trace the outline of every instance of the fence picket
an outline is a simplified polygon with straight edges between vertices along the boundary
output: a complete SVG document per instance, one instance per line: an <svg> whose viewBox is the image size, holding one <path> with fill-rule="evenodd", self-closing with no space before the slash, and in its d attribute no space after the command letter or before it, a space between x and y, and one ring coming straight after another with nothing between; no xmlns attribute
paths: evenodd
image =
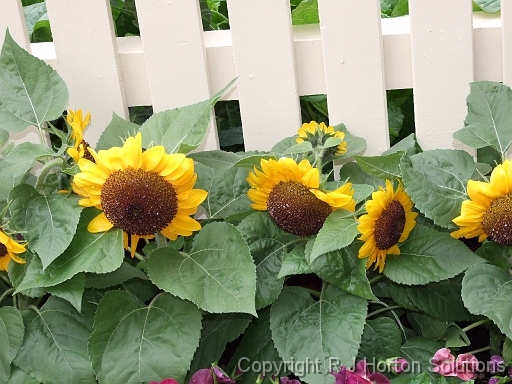
<svg viewBox="0 0 512 384"><path fill-rule="evenodd" d="M302 124L297 83L289 1L263 0L249 3L245 1L233 0L227 2L229 14L233 45L233 53L236 71L238 76L238 90L243 128L245 150L268 150L277 142L286 137L295 134Z"/></svg>
<svg viewBox="0 0 512 384"><path fill-rule="evenodd" d="M85 2L81 0L46 0L47 8L57 56L59 73L67 84L70 92L69 108L90 111L92 116L90 127L84 132L84 139L94 146L102 132L111 121L113 111L121 117L128 119L128 112L121 81L118 53L110 7L110 2L106 0L90 1Z"/></svg>
<svg viewBox="0 0 512 384"><path fill-rule="evenodd" d="M154 1L140 0L136 4L141 36L154 112L158 112L166 109L175 108L205 100L210 98L210 94L206 63L206 54L203 39L203 35L199 2L195 0L174 1L168 0L158 0ZM214 118L210 123L207 137L200 149L218 149L218 141Z"/></svg>
<svg viewBox="0 0 512 384"><path fill-rule="evenodd" d="M502 26L501 30L502 36L503 67L503 82L508 85L512 87L512 46L511 48L512 40L512 1L501 1L501 18Z"/></svg>
<svg viewBox="0 0 512 384"><path fill-rule="evenodd" d="M368 0L364 2L365 6L355 5L353 1L343 0L319 0L320 25L323 49L323 53L330 124L335 125L343 122L351 133L365 138L368 144L366 155L378 155L389 147L389 139L382 49L380 1L376 0Z"/></svg>
<svg viewBox="0 0 512 384"><path fill-rule="evenodd" d="M30 43L25 24L25 18L21 1L17 0L4 0L0 2L0 44L3 44L6 30L8 28L11 35L16 42L22 47L30 52Z"/></svg>
<svg viewBox="0 0 512 384"><path fill-rule="evenodd" d="M465 100L469 92L469 83L474 79L473 70L472 7L470 1L449 2L442 0L434 0L427 2L423 0L410 0L409 4L412 53L412 59L416 133L418 141L423 149L446 148L461 146L452 139L453 132L463 127L463 122L467 112Z"/></svg>

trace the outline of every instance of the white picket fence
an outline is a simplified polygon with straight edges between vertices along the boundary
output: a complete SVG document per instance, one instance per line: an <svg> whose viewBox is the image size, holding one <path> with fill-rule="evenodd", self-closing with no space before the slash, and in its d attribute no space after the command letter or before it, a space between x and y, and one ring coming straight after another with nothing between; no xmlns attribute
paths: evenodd
<svg viewBox="0 0 512 384"><path fill-rule="evenodd" d="M471 80L492 80L512 84L512 0L502 0L501 16L472 12L472 0L409 0L410 16L392 19L380 19L380 0L319 0L320 25L291 26L289 0L227 0L231 30L203 32L198 0L136 0L141 37L116 38L108 0L46 0L54 42L29 44L20 0L0 0L0 43L7 27L17 42L54 67L67 83L70 91L69 108L91 111L92 123L84 137L93 145L112 118L112 111L127 119L129 106L152 105L155 112L194 103L211 97L237 76L236 83L223 99L240 101L245 150L267 149L284 137L294 134L301 125L299 95L327 94L330 125L344 122L351 133L365 138L368 143L367 155L379 154L389 147L386 99L386 89L413 88L417 139L424 149L457 147L451 134L462 127L467 110L465 101ZM203 149L219 148L216 129L213 120Z"/></svg>

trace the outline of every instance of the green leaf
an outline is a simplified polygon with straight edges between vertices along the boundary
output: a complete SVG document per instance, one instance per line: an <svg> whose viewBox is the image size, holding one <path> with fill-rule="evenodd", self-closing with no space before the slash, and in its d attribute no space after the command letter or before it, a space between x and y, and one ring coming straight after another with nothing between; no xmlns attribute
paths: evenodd
<svg viewBox="0 0 512 384"><path fill-rule="evenodd" d="M203 189L209 192L206 200L201 204L206 210L209 219L216 219L225 218L231 215L246 211L252 211L250 206L251 202L247 196L247 192L250 187L246 180L248 173L246 169L233 167L228 169L214 169L202 164L196 164L195 169L198 175L198 179L196 183L195 188Z"/></svg>
<svg viewBox="0 0 512 384"><path fill-rule="evenodd" d="M509 128L512 123L512 110L509 105L512 105L512 90L506 85L501 83L488 81L480 81L471 83L471 88L470 93L467 98L468 113L464 122L464 127L454 133L454 138L473 148L482 148L488 146L492 146L501 154L501 158L506 159L505 154L512 142L512 132Z"/></svg>
<svg viewBox="0 0 512 384"><path fill-rule="evenodd" d="M337 369L340 365L351 366L357 354L363 331L367 309L367 301L363 299L347 293L329 284L318 301L313 300L305 289L297 287L284 288L279 298L271 305L271 316L270 323L273 340L281 358L286 361L293 359L297 361L319 361L324 372L306 372L302 379L311 384L332 383L332 376L327 370Z"/></svg>
<svg viewBox="0 0 512 384"><path fill-rule="evenodd" d="M345 248L324 254L311 263L311 270L324 280L347 292L365 299L376 299L371 289L366 273L366 261L358 258L358 253L360 246L358 242Z"/></svg>
<svg viewBox="0 0 512 384"><path fill-rule="evenodd" d="M383 152L382 155L387 155L395 153L402 151L405 151L407 156L411 156L421 151L416 141L414 132L411 134L392 146L391 148Z"/></svg>
<svg viewBox="0 0 512 384"><path fill-rule="evenodd" d="M215 169L227 169L233 167L234 164L241 159L241 156L232 152L228 152L220 150L215 150L211 151L205 151L192 153L188 156L195 161L202 164Z"/></svg>
<svg viewBox="0 0 512 384"><path fill-rule="evenodd" d="M355 236L359 234L357 227L358 223L349 211L340 209L333 212L328 216L316 237L310 257L310 263L313 263L316 258L325 253L343 248L351 244L354 240Z"/></svg>
<svg viewBox="0 0 512 384"><path fill-rule="evenodd" d="M287 251L288 246L297 242L297 237L292 236L277 226L270 217L267 212L256 212L243 219L237 227L249 247L253 259L256 266L256 309L262 308L272 303L279 295L283 287L284 279L278 277L282 264L283 258Z"/></svg>
<svg viewBox="0 0 512 384"><path fill-rule="evenodd" d="M60 382L77 383L96 383L93 370L87 352L87 342L92 330L92 311L89 309L80 314L67 301L54 297L50 297L38 313L24 311L23 316L26 329L25 339L17 356L14 363L27 373L41 382L55 382L56 377Z"/></svg>
<svg viewBox="0 0 512 384"><path fill-rule="evenodd" d="M10 262L9 266L8 275L13 287L18 287L21 283L25 277L34 259L37 259L33 262L38 265L38 269L39 273L43 273L42 270L42 264L38 256L30 251L30 249L22 255L27 262L24 264L19 264L14 262ZM18 291L28 297L37 298L42 297L45 293L44 289L39 287L32 288Z"/></svg>
<svg viewBox="0 0 512 384"><path fill-rule="evenodd" d="M41 127L44 122L54 120L60 117L68 102L68 89L58 73L43 61L31 55L20 47L13 39L7 30L0 57L0 127L10 132L19 132L31 125Z"/></svg>
<svg viewBox="0 0 512 384"><path fill-rule="evenodd" d="M0 333L4 334L6 338L4 339L5 343L0 344L0 348L2 349L2 353L0 359L2 363L7 362L7 366L14 360L23 342L25 332L25 328L21 314L16 308L6 306L0 308Z"/></svg>
<svg viewBox="0 0 512 384"><path fill-rule="evenodd" d="M344 141L337 137L329 137L325 142L323 145L324 148L328 148L335 147L342 143Z"/></svg>
<svg viewBox="0 0 512 384"><path fill-rule="evenodd" d="M200 308L213 313L239 312L255 314L256 270L247 245L237 229L228 224L219 222L208 224L195 236L191 250L187 253L168 248L160 248L152 253L147 265L149 278L160 288L175 295L193 302Z"/></svg>
<svg viewBox="0 0 512 384"><path fill-rule="evenodd" d="M319 24L318 4L317 0L303 0L292 12L292 25L311 24Z"/></svg>
<svg viewBox="0 0 512 384"><path fill-rule="evenodd" d="M85 274L86 279L85 282L85 288L93 288L102 289L115 286L121 284L130 279L134 278L138 278L144 280L148 280L147 276L143 272L127 263L128 262L122 262L121 266L117 269L109 273L98 274L96 273L89 273Z"/></svg>
<svg viewBox="0 0 512 384"><path fill-rule="evenodd" d="M423 313L407 312L407 318L409 322L413 324L415 331L423 336L436 340L441 339L447 330L449 326L449 322L445 321L442 321Z"/></svg>
<svg viewBox="0 0 512 384"><path fill-rule="evenodd" d="M501 7L500 0L473 0L473 2L477 4L479 8L487 13L495 13L499 11L500 11Z"/></svg>
<svg viewBox="0 0 512 384"><path fill-rule="evenodd" d="M7 384L40 384L40 383L29 375L24 372L19 368L15 366L14 365L11 374L11 376Z"/></svg>
<svg viewBox="0 0 512 384"><path fill-rule="evenodd" d="M47 157L53 155L54 153L48 146L40 144L36 144L28 142L24 142L14 147L5 158L2 163L2 167L0 171L0 178L16 178L24 175L31 169L32 165L36 159Z"/></svg>
<svg viewBox="0 0 512 384"><path fill-rule="evenodd" d="M0 128L0 148L4 146L7 142L9 139L9 132L8 132L5 130Z"/></svg>
<svg viewBox="0 0 512 384"><path fill-rule="evenodd" d="M356 162L350 162L345 164L344 164L340 170L340 180L347 180L355 184L361 184L373 186L375 189L379 186L385 187L385 181L372 175L367 174Z"/></svg>
<svg viewBox="0 0 512 384"><path fill-rule="evenodd" d="M10 200L9 209L11 220L10 226L14 230L20 232L24 232L27 230L26 223L26 218L27 208L30 202L41 196L37 190L28 184L21 184L12 189L12 190L9 194L8 200Z"/></svg>
<svg viewBox="0 0 512 384"><path fill-rule="evenodd" d="M6 383L11 375L11 370L10 361L6 358L9 353L9 337L6 330L2 327L3 323L0 323L0 383Z"/></svg>
<svg viewBox="0 0 512 384"><path fill-rule="evenodd" d="M247 328L253 317L247 314L232 313L226 314L207 314L203 318L200 342L198 348L195 353L189 372L194 372L200 369L210 366L212 362L219 361L228 343L238 338Z"/></svg>
<svg viewBox="0 0 512 384"><path fill-rule="evenodd" d="M211 116L211 109L226 90L234 83L235 78L222 90L212 98L199 103L156 113L151 116L141 127L143 146L148 148L154 145L161 145L165 147L167 153L187 153L198 147L206 135Z"/></svg>
<svg viewBox="0 0 512 384"><path fill-rule="evenodd" d="M307 141L304 141L304 142L296 144L292 146L285 150L283 154L288 155L304 153L311 152L313 149L311 142Z"/></svg>
<svg viewBox="0 0 512 384"><path fill-rule="evenodd" d="M408 0L399 0L399 1L393 10L391 14L391 17L398 17L406 15L410 14L409 13L408 4Z"/></svg>
<svg viewBox="0 0 512 384"><path fill-rule="evenodd" d="M509 261L510 255L509 246L505 246L501 245L496 242L492 241L487 241L478 248L475 253L486 260L491 264L500 268L506 271L508 271L511 266Z"/></svg>
<svg viewBox="0 0 512 384"><path fill-rule="evenodd" d="M26 266L26 271L22 282L17 287L18 291L32 288L53 286L68 280L79 272L104 273L112 272L119 268L124 258L123 239L122 229L113 228L106 232L91 233L86 229L89 222L100 212L94 208L87 208L82 212L77 229L77 233L69 246L61 256L46 268L43 273L41 260L36 257Z"/></svg>
<svg viewBox="0 0 512 384"><path fill-rule="evenodd" d="M164 380L171 377L179 382L183 381L199 341L201 325L201 314L194 305L167 294L160 296L157 302L146 306L139 302L130 293L119 291L110 291L105 294L98 307L94 320L94 330L89 340L88 348L94 370L100 383L121 383L125 384Z"/></svg>
<svg viewBox="0 0 512 384"><path fill-rule="evenodd" d="M512 297L512 279L507 272L497 267L486 264L473 267L468 270L465 275L462 282L462 298L465 305L472 314L479 315L483 315L491 319L508 338L512 338L512 306L510 306L510 297Z"/></svg>
<svg viewBox="0 0 512 384"><path fill-rule="evenodd" d="M454 277L472 266L480 264L485 261L477 256L460 241L452 238L447 233L442 233L428 227L417 225L405 241L399 245L401 255L387 255L384 275L396 283L410 285L422 285Z"/></svg>
<svg viewBox="0 0 512 384"><path fill-rule="evenodd" d="M366 359L368 362L375 361L384 360L391 357L400 356L400 347L402 343L402 337L401 332L395 321L387 317L379 317L379 318L368 320L365 325L361 341L361 345L358 354L358 360Z"/></svg>
<svg viewBox="0 0 512 384"><path fill-rule="evenodd" d="M35 28L37 22L41 20L48 20L46 5L44 2L42 2L23 7L23 8L27 29L28 35L31 40L32 34Z"/></svg>
<svg viewBox="0 0 512 384"><path fill-rule="evenodd" d="M52 195L44 196L40 196L30 201L26 209L25 226L27 230L25 238L30 244L31 249L37 253L41 259L44 270L58 257L63 253L70 244L75 234L83 207L78 204L78 197L57 193Z"/></svg>
<svg viewBox="0 0 512 384"><path fill-rule="evenodd" d="M393 180L401 177L400 164L401 160L404 155L404 152L397 152L392 154L372 157L368 156L365 157L361 156L355 156L354 158L359 166L367 173L382 179L387 180L385 179Z"/></svg>
<svg viewBox="0 0 512 384"><path fill-rule="evenodd" d="M256 167L260 168L261 160L264 159L272 159L276 160L279 158L275 155L264 152L254 154L248 154L234 164L234 166L247 169L252 170Z"/></svg>
<svg viewBox="0 0 512 384"><path fill-rule="evenodd" d="M466 198L466 184L475 171L475 163L472 157L467 152L460 150L446 150L438 149L420 153L410 157L410 162L402 160L401 167L405 189L417 208L427 217L433 220L435 224L448 229L456 228L452 220L459 215L462 203Z"/></svg>
<svg viewBox="0 0 512 384"><path fill-rule="evenodd" d="M79 273L74 276L70 279L54 286L46 288L46 291L51 294L67 301L79 312L81 312L82 300L83 295L85 288L85 277L83 273Z"/></svg>
<svg viewBox="0 0 512 384"><path fill-rule="evenodd" d="M280 278L292 275L305 274L312 273L310 265L306 258L305 251L306 243L302 243L297 246L291 251L285 255L282 262L281 269L277 277Z"/></svg>
<svg viewBox="0 0 512 384"><path fill-rule="evenodd" d="M335 157L333 160L344 160L363 153L366 149L367 145L366 140L360 137L352 135L346 128L344 124L340 124L334 127L335 131L344 132L345 135L344 140L347 144L347 152L346 152Z"/></svg>
<svg viewBox="0 0 512 384"><path fill-rule="evenodd" d="M401 376L411 378L415 376L420 372L425 372L431 379L435 380L440 375L433 373L432 368L431 360L437 350L445 346L441 343L424 337L419 336L408 340L401 347L401 356L407 359L410 364L414 364L410 373L402 373Z"/></svg>
<svg viewBox="0 0 512 384"><path fill-rule="evenodd" d="M120 117L114 112L113 113L112 120L102 133L97 143L96 148L97 151L102 150L107 150L112 147L122 147L126 139L131 136L135 136L140 129L140 125L127 121Z"/></svg>
<svg viewBox="0 0 512 384"><path fill-rule="evenodd" d="M228 368L230 372L238 368L243 372L240 382L237 380L240 384L254 384L258 373L270 378L274 373L277 377L286 375L288 371L286 366L280 357L274 345L270 328L270 306L258 312L258 317L250 324L230 361ZM265 362L258 366L253 364L258 362ZM259 370L252 368L260 368Z"/></svg>

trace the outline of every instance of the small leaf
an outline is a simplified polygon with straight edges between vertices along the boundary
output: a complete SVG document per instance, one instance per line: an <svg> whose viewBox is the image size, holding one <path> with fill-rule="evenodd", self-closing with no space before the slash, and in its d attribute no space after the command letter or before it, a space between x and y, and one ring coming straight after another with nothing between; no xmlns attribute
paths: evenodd
<svg viewBox="0 0 512 384"><path fill-rule="evenodd" d="M395 153L402 151L405 151L407 156L411 156L421 151L421 149L417 143L414 132L411 134L392 146L391 148L383 152L382 155L387 155Z"/></svg>
<svg viewBox="0 0 512 384"><path fill-rule="evenodd" d="M512 103L512 90L506 85L501 83L489 81L478 81L470 84L471 89L467 99L468 113L464 122L464 128L454 133L454 138L473 148L482 148L488 146L495 148L500 154L502 159L506 159L505 154L512 142L512 133L509 128L512 123L512 110L510 106Z"/></svg>
<svg viewBox="0 0 512 384"><path fill-rule="evenodd" d="M214 150L212 151L203 151L189 154L189 157L195 161L202 164L215 169L227 169L233 167L235 163L241 159L241 156L232 152L228 152L220 150Z"/></svg>
<svg viewBox="0 0 512 384"><path fill-rule="evenodd" d="M445 346L441 342L435 341L421 336L417 336L406 341L401 347L401 356L407 359L410 364L414 364L414 366L410 368L410 372L399 374L409 379L418 375L418 373L423 372L434 380L440 375L433 373L431 360L437 350ZM405 381L408 383L411 381Z"/></svg>
<svg viewBox="0 0 512 384"><path fill-rule="evenodd" d="M332 383L332 375L326 370L335 369L341 365L351 366L357 354L363 331L367 309L367 301L363 299L347 293L329 284L318 301L313 300L305 289L297 287L284 288L279 298L271 305L271 314L270 325L275 346L283 360L290 361L293 357L294 361L314 361L318 359L322 372L306 372L302 379L311 384ZM332 367L335 360L337 365Z"/></svg>
<svg viewBox="0 0 512 384"><path fill-rule="evenodd" d="M325 253L343 248L351 244L355 237L359 233L357 229L358 223L353 216L347 217L348 211L340 209L330 213L316 237L310 257L310 263L313 263L316 258Z"/></svg>
<svg viewBox="0 0 512 384"><path fill-rule="evenodd" d="M98 307L94 320L94 331L90 337L88 347L94 369L100 383L117 384L125 384L164 380L171 377L179 382L183 382L199 340L201 325L201 314L193 304L183 301L168 294L162 294L156 303L145 306L136 300L131 294L121 291L110 291L105 294Z"/></svg>
<svg viewBox="0 0 512 384"><path fill-rule="evenodd" d="M283 154L288 155L304 153L311 152L313 149L311 142L307 141L304 141L304 142L296 144L292 146L285 150Z"/></svg>
<svg viewBox="0 0 512 384"><path fill-rule="evenodd" d="M7 30L0 57L0 128L12 132L19 132L31 125L41 127L44 122L54 120L60 117L66 106L69 96L67 86L55 70L43 61L31 55L16 43Z"/></svg>
<svg viewBox="0 0 512 384"><path fill-rule="evenodd" d="M482 10L486 12L487 13L495 13L500 11L501 7L500 0L473 0L478 6Z"/></svg>
<svg viewBox="0 0 512 384"><path fill-rule="evenodd" d="M202 164L196 164L195 168L198 175L198 180L194 188L204 189L208 191L208 195L202 205L207 211L208 218L213 219L225 218L231 215L246 211L251 211L250 202L247 196L247 192L250 187L246 180L248 173L246 169L233 167L228 169L214 169Z"/></svg>
<svg viewBox="0 0 512 384"><path fill-rule="evenodd" d="M371 185L375 190L379 186L385 187L385 181L372 175L366 173L362 169L356 162L350 162L345 164L344 164L340 170L340 180L347 180L355 184Z"/></svg>
<svg viewBox="0 0 512 384"><path fill-rule="evenodd" d="M344 124L340 124L334 127L335 131L344 132L345 135L344 140L347 144L347 150L346 152L335 157L333 160L344 160L353 157L353 156L362 154L366 149L367 145L366 140L360 137L350 134L346 128Z"/></svg>
<svg viewBox="0 0 512 384"><path fill-rule="evenodd" d="M148 279L145 273L126 262L123 262L119 268L109 273L98 274L96 273L89 273L85 274L86 280L85 288L93 288L102 289L112 287L121 284L130 279L134 278L138 278L144 280Z"/></svg>
<svg viewBox="0 0 512 384"><path fill-rule="evenodd" d="M74 276L70 279L66 281L51 287L46 288L47 292L53 295L61 298L69 302L79 312L81 312L82 300L83 295L85 288L85 277L83 273L79 273Z"/></svg>
<svg viewBox="0 0 512 384"><path fill-rule="evenodd" d="M40 144L36 144L28 142L24 142L14 147L4 159L0 173L0 178L16 178L25 175L31 168L35 160L53 155L55 153L48 146Z"/></svg>
<svg viewBox="0 0 512 384"><path fill-rule="evenodd" d="M491 319L508 338L512 338L512 306L510 306L510 297L512 297L512 279L507 272L497 267L486 264L475 267L468 270L465 275L462 282L462 298L465 305L472 314L479 315L483 315Z"/></svg>
<svg viewBox="0 0 512 384"><path fill-rule="evenodd" d="M452 229L456 227L452 220L460 214L462 202L467 196L466 186L468 181L475 171L475 163L473 159L467 152L460 150L446 150L438 149L420 153L410 157L410 163L403 159L401 167L405 189L417 208L426 216L434 221L434 223L444 228Z"/></svg>
<svg viewBox="0 0 512 384"><path fill-rule="evenodd" d="M2 362L5 358L8 364L10 364L16 356L23 342L25 332L25 328L21 314L16 308L6 306L0 308L0 332L4 331L7 336L7 342L5 345L6 349L4 350L5 354L0 355Z"/></svg>
<svg viewBox="0 0 512 384"><path fill-rule="evenodd" d="M509 246L505 246L501 245L493 241L489 241L484 243L477 249L475 253L486 260L491 264L500 268L506 271L508 271L510 267L509 256L510 258Z"/></svg>
<svg viewBox="0 0 512 384"><path fill-rule="evenodd" d="M281 267L280 271L277 277L280 278L292 275L305 274L312 273L310 265L306 258L305 251L306 243L302 243L297 246L290 252L284 256Z"/></svg>
<svg viewBox="0 0 512 384"><path fill-rule="evenodd" d="M428 227L417 225L405 241L399 245L401 255L387 255L384 271L384 275L396 283L410 285L421 285L439 281L453 277L459 274L472 266L483 263L485 261L477 256L460 241L452 238L446 233L439 232Z"/></svg>
<svg viewBox="0 0 512 384"><path fill-rule="evenodd" d="M318 5L317 0L310 0L306 1L302 1L292 12L292 25L313 24L318 24L319 22Z"/></svg>
<svg viewBox="0 0 512 384"><path fill-rule="evenodd" d="M335 147L342 143L344 141L338 137L329 137L325 142L323 145L324 148L328 148Z"/></svg>
<svg viewBox="0 0 512 384"><path fill-rule="evenodd" d="M24 312L23 316L26 329L25 339L17 356L14 363L27 373L41 382L55 382L55 378L62 382L75 383L96 383L93 370L87 352L87 342L92 330L92 311L89 309L80 314L69 303L64 300L51 296L37 314L33 312Z"/></svg>
<svg viewBox="0 0 512 384"><path fill-rule="evenodd" d="M367 320L366 324L365 324L360 347L358 354L358 360L366 359L368 362L375 361L384 360L391 357L400 355L400 347L402 343L402 337L401 332L395 321L387 317L379 317L379 318Z"/></svg>
<svg viewBox="0 0 512 384"><path fill-rule="evenodd" d="M139 130L140 126L134 123L128 121L118 116L114 111L113 113L112 120L102 133L100 137L96 146L96 151L102 150L106 150L112 147L122 147L127 138L131 136L135 136Z"/></svg>
<svg viewBox="0 0 512 384"><path fill-rule="evenodd" d="M168 248L160 248L152 253L147 265L149 277L160 288L179 297L192 301L200 308L213 313L239 312L255 314L256 270L248 246L237 229L226 223L216 222L207 225L195 236L191 250L187 253Z"/></svg>
<svg viewBox="0 0 512 384"><path fill-rule="evenodd" d="M361 156L356 156L354 157L358 165L366 172L379 178L386 180L393 180L401 177L400 162L405 152L397 152L388 155L376 156L372 157L368 156L365 157Z"/></svg>

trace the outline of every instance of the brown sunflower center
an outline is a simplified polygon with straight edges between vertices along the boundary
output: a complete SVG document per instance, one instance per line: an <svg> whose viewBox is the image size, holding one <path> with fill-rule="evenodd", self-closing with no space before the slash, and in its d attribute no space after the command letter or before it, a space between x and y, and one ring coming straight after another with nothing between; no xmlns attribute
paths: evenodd
<svg viewBox="0 0 512 384"><path fill-rule="evenodd" d="M113 172L104 183L101 193L101 202L104 213L110 222L127 232L139 235L150 235L162 230L172 221L176 214L178 209L177 195L172 185L164 180L161 176L154 172L147 172L141 169L136 170L130 168Z"/></svg>
<svg viewBox="0 0 512 384"><path fill-rule="evenodd" d="M269 214L275 223L283 229L295 235L302 236L316 235L332 210L329 204L318 199L307 187L300 183L291 181L287 182L281 182L274 187L268 196L267 207Z"/></svg>
<svg viewBox="0 0 512 384"><path fill-rule="evenodd" d="M485 213L482 219L482 227L485 233L495 241L503 245L512 245L512 194L507 194L509 195L502 196L495 199Z"/></svg>
<svg viewBox="0 0 512 384"><path fill-rule="evenodd" d="M377 248L380 250L384 250L388 249L394 245L397 244L403 232L406 222L405 211L403 207L399 202L394 200L389 205L387 209L385 209L375 223L375 230L374 234Z"/></svg>
<svg viewBox="0 0 512 384"><path fill-rule="evenodd" d="M84 149L84 153L83 158L84 158L91 161L91 162L95 162L94 158L90 153L88 150L88 148L91 146L84 140L82 140L81 144L82 144Z"/></svg>
<svg viewBox="0 0 512 384"><path fill-rule="evenodd" d="M6 246L4 244L0 243L0 258L6 256L8 252Z"/></svg>

